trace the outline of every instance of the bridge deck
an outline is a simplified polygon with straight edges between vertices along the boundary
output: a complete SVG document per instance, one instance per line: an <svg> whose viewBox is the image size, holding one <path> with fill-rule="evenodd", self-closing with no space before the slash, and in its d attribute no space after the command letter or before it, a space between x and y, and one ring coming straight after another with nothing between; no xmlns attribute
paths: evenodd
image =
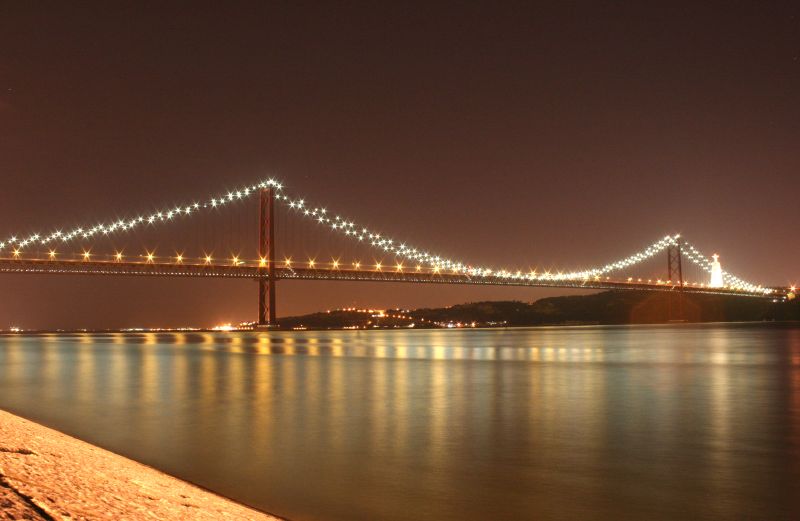
<svg viewBox="0 0 800 521"><path fill-rule="evenodd" d="M281 280L317 280L478 285L567 288L602 290L615 289L661 291L677 291L679 286L671 284L606 279L570 280L547 280L493 276L478 277L460 273L436 273L428 271L385 269L345 269L289 267L274 267L275 278ZM259 279L267 277L267 268L253 265L133 262L65 260L35 259L0 259L0 273L19 274L78 274L89 275L222 278ZM719 294L768 298L784 298L787 290L775 287L771 294L755 293L727 288L713 288L691 285L682 288L687 293Z"/></svg>

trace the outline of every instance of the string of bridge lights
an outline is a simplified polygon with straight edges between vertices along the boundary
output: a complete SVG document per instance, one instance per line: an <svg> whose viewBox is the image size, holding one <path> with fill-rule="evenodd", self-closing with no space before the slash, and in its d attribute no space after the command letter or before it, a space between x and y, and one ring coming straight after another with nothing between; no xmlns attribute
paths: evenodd
<svg viewBox="0 0 800 521"><path fill-rule="evenodd" d="M484 277L493 276L503 278L537 281L575 281L596 279L611 272L617 271L640 263L663 251L670 246L675 246L679 244L680 235L669 235L628 257L608 264L600 268L564 273L538 273L534 270L524 274L521 270L514 272L504 270L494 271L488 268L471 266L427 253L372 232L365 228L359 229L353 222L344 220L337 216L332 220L326 216L326 209L308 208L304 199L288 200L288 206L292 209L300 211L302 215L316 219L319 224L327 224L335 231L339 231L360 241L369 240L370 245L393 254L430 265L436 272L442 268L458 273ZM743 280L723 270L724 279L730 287L747 291L768 293L770 290ZM690 244L682 240L681 244L687 247L690 260L702 267L707 272L711 271L711 261Z"/></svg>
<svg viewBox="0 0 800 521"><path fill-rule="evenodd" d="M26 238L11 237L5 241L0 242L0 251L9 246L15 247L17 251L34 244L48 245L54 242L68 242L74 239L87 239L99 235L107 235L120 231L129 231L145 225L153 225L174 220L179 217L195 214L202 210L222 207L232 202L246 198L264 188L273 188L278 192L275 199L281 199L282 184L272 179L212 198L203 203L196 202L185 205L179 205L172 208L154 212L149 215L142 215L129 219L121 219L105 224L99 224L92 227L77 227L67 233L59 229L48 235L33 234Z"/></svg>
<svg viewBox="0 0 800 521"><path fill-rule="evenodd" d="M33 245L48 245L130 231L144 226L165 223L204 211L221 208L254 195L261 189L273 188L275 200L286 205L289 209L351 239L364 243L383 252L430 267L434 273L445 271L479 277L490 277L536 281L577 281L595 279L613 272L641 263L670 247L678 244L680 235L669 235L626 258L595 268L571 272L552 272L493 270L487 267L471 265L427 252L368 229L340 216L332 216L325 207L310 207L304 198L292 198L284 193L282 184L273 178L199 202L181 205L147 214L88 227L78 227L66 232L59 229L47 235L33 234L25 238L14 236L0 242L0 251L12 246L17 257L24 248ZM705 271L710 272L710 260L687 242L681 241L682 253ZM724 281L732 288L753 292L769 291L723 271ZM148 254L151 262L153 254ZM208 255L205 261L210 262Z"/></svg>
<svg viewBox="0 0 800 521"><path fill-rule="evenodd" d="M760 285L757 285L744 280L728 272L723 270L723 280L727 286L737 289L755 293L760 292L765 294L770 292L771 290ZM680 244L682 255L686 256L691 261L705 271L711 273L711 259L700 252L694 246L683 240ZM678 245L678 237L676 236L673 244Z"/></svg>

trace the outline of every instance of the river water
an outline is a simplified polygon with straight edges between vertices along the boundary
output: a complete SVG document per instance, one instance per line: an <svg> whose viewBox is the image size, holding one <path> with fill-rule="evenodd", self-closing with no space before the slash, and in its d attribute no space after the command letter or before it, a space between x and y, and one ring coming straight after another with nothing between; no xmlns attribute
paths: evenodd
<svg viewBox="0 0 800 521"><path fill-rule="evenodd" d="M0 337L0 408L14 412L269 512L297 520L735 519L800 520L800 328L780 325L679 325L667 326L539 328L534 329L138 334L91 334Z"/></svg>

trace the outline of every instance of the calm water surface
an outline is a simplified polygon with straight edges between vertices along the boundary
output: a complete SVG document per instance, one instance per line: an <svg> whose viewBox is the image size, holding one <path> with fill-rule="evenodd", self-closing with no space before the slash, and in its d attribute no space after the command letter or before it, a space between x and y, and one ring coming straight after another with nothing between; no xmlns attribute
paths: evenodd
<svg viewBox="0 0 800 521"><path fill-rule="evenodd" d="M786 326L711 325L707 326L599 327L454 331L411 331L61 335L0 337L0 407L58 429L262 509L296 520L737 519L800 520L800 329Z"/></svg>

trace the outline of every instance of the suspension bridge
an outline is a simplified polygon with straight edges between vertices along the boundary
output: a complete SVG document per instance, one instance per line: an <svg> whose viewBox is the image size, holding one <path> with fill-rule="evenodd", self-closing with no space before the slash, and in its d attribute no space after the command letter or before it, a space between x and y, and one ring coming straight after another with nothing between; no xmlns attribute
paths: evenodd
<svg viewBox="0 0 800 521"><path fill-rule="evenodd" d="M325 208L312 206L304 198L288 195L280 182L271 179L196 202L88 226L78 226L66 231L60 227L46 234L35 233L25 236L12 236L0 242L0 273L27 274L81 274L85 275L222 278L252 279L258 282L258 326L276 326L276 282L282 280L314 280L543 287L609 290L667 291L679 296L685 293L703 293L784 300L795 298L795 287L766 286L747 281L721 269L719 263L706 256L679 235L668 235L624 258L596 267L574 271L496 269L446 257L394 239L332 213ZM252 220L258 240L256 254L249 257L232 253L223 257L215 256L208 246L197 256L179 253L165 258L146 248L139 255L131 255L117 245L105 252L97 249L101 243L117 243L122 236L157 231L164 225L184 221L203 214L214 216L251 199L257 199L257 218ZM352 244L371 249L383 257L368 262L343 260L341 255L323 263L312 256L301 262L288 255L276 256L276 224L298 218L312 224L328 236L334 235ZM206 234L228 241L242 232L231 231L231 217L226 230L224 223L206 224ZM661 268L644 274L634 272L636 268L656 260ZM284 209L292 218L276 220L277 207ZM697 273L692 281L687 275L691 266ZM291 231L283 233L290 239L301 235Z"/></svg>

